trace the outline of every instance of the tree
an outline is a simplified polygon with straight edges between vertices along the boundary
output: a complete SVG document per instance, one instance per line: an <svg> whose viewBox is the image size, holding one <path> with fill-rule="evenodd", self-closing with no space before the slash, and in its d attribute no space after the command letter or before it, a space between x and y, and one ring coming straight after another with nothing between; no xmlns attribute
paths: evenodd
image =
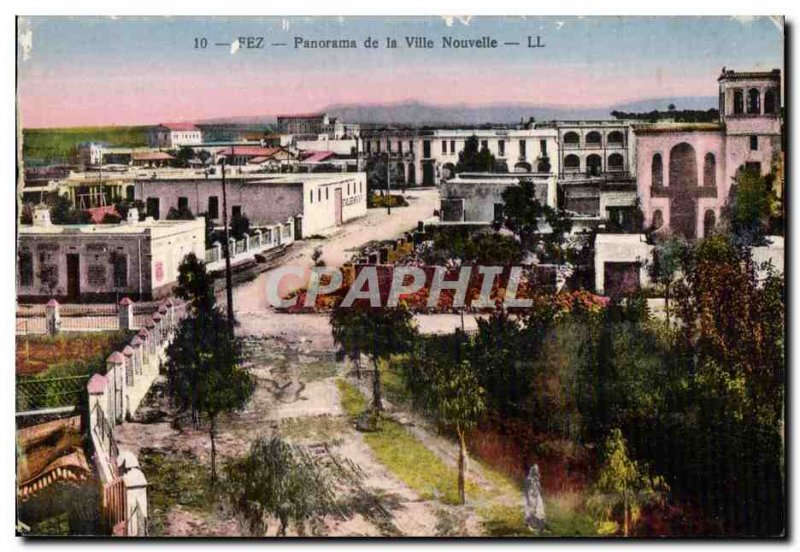
<svg viewBox="0 0 800 552"><path fill-rule="evenodd" d="M466 433L474 427L486 410L485 391L480 384L475 371L468 360L441 347L429 345L437 342L428 342L429 346L424 346L415 354L416 374L422 378L415 385L417 392L417 399L440 425L454 431L459 444L458 467L458 494L461 505L466 503L465 485L467 456ZM466 343L465 336L456 330L455 343Z"/></svg>
<svg viewBox="0 0 800 552"><path fill-rule="evenodd" d="M74 208L72 203L68 197L60 195L55 195L48 199L48 205L50 206L51 222L54 224L88 224L91 220L91 215L86 211L79 210Z"/></svg>
<svg viewBox="0 0 800 552"><path fill-rule="evenodd" d="M338 484L356 485L360 478L353 463L336 460L327 463L313 457L301 449L288 444L277 437L267 438L259 437L252 444L246 455L229 463L226 468L228 497L234 510L244 518L253 535L263 535L268 531L268 518L277 518L279 525L276 536L285 536L290 521L296 524L301 535L305 534L305 525L330 514L347 515L350 509L338 498Z"/></svg>
<svg viewBox="0 0 800 552"><path fill-rule="evenodd" d="M546 254L559 265L564 264L566 250L565 245L573 226L572 219L568 216L563 208L555 209L547 205L543 207L543 212L546 220L551 229L550 233L546 234L543 238Z"/></svg>
<svg viewBox="0 0 800 552"><path fill-rule="evenodd" d="M650 477L645 469L640 468L639 464L629 457L626 442L619 429L613 429L603 445L603 461L595 487L595 493L587 502L589 507L606 518L622 518L622 536L629 536L631 523L636 521L641 507L662 500L668 490L667 484L660 476Z"/></svg>
<svg viewBox="0 0 800 552"><path fill-rule="evenodd" d="M167 380L169 393L173 402L180 411L190 411L194 425L199 426L199 414L205 414L209 420L209 434L211 441L211 471L212 481L216 481L216 447L217 423L220 414L242 409L255 390L255 381L252 376L242 365L241 345L229 331L227 319L216 305L213 290L213 281L205 271L205 267L194 254L189 254L179 266L179 276L175 294L189 303L187 315L180 323L175 336L166 349Z"/></svg>
<svg viewBox="0 0 800 552"><path fill-rule="evenodd" d="M144 220L147 216L145 203L140 200L118 200L114 205L115 210L123 220L127 220L127 214L131 208L136 208L138 212L138 216L140 221Z"/></svg>
<svg viewBox="0 0 800 552"><path fill-rule="evenodd" d="M485 145L479 148L479 141L477 136L473 135L465 141L464 149L459 154L459 159L455 169L455 173L470 172L493 172L495 168L495 158Z"/></svg>
<svg viewBox="0 0 800 552"><path fill-rule="evenodd" d="M190 147L182 147L175 153L176 160L179 165L183 167L189 166L189 161L195 159L196 157L194 150Z"/></svg>
<svg viewBox="0 0 800 552"><path fill-rule="evenodd" d="M723 214L730 226L730 230L740 247L764 245L766 233L772 211L772 206L775 200L767 179L756 170L748 169L739 169L734 184L731 188Z"/></svg>
<svg viewBox="0 0 800 552"><path fill-rule="evenodd" d="M535 236L538 229L538 220L543 216L543 209L535 195L535 185L531 179L521 178L518 185L507 187L502 194L504 205L501 224L517 236L525 249L532 250L535 244Z"/></svg>
<svg viewBox="0 0 800 552"><path fill-rule="evenodd" d="M194 220L195 217L191 210L188 206L182 206L180 207L171 207L167 215L166 220Z"/></svg>
<svg viewBox="0 0 800 552"><path fill-rule="evenodd" d="M243 239L244 235L250 233L250 222L247 216L243 214L236 213L232 218L230 224L230 235L237 240Z"/></svg>
<svg viewBox="0 0 800 552"><path fill-rule="evenodd" d="M648 270L651 281L664 287L666 322L669 327L670 321L670 293L672 286L674 280L681 267L682 262L688 251L689 247L685 240L678 236L671 236L666 239L657 243L653 250L652 262L648 263Z"/></svg>
<svg viewBox="0 0 800 552"><path fill-rule="evenodd" d="M380 414L382 407L379 361L409 350L417 336L417 330L412 324L413 316L406 306L401 304L394 308L370 308L357 303L349 308L338 306L331 311L330 320L334 343L339 346L352 358L363 353L369 356L373 365L373 411Z"/></svg>

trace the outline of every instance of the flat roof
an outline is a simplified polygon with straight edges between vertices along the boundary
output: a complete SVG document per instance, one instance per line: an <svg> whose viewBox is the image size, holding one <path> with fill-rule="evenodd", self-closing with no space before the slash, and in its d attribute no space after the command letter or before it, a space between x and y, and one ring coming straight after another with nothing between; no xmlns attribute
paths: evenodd
<svg viewBox="0 0 800 552"><path fill-rule="evenodd" d="M156 229L178 229L182 226L190 227L205 224L201 216L193 220L147 220L132 224L124 222L117 224L88 224L37 226L31 225L18 225L20 235L116 235L137 234Z"/></svg>

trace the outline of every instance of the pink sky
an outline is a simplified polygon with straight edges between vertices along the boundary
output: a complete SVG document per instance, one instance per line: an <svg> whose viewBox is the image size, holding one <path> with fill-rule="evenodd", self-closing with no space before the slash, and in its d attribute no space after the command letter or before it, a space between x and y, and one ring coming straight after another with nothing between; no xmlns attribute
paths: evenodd
<svg viewBox="0 0 800 552"><path fill-rule="evenodd" d="M309 73L283 72L278 80L265 74L223 75L223 82L213 75L200 74L166 75L158 65L97 75L86 71L49 73L30 72L20 83L19 92L22 123L24 127L152 124L169 120L196 120L218 117L264 115L315 110L336 103L380 103L416 100L437 104L480 104L512 102L581 107L604 106L626 101L669 96L715 95L717 82L711 76L661 79L659 73L621 78L605 72L593 73L581 68L561 67L535 73L547 75L546 79L530 74L500 73L488 78L456 66L444 71L429 72L415 68L375 73L339 70Z"/></svg>

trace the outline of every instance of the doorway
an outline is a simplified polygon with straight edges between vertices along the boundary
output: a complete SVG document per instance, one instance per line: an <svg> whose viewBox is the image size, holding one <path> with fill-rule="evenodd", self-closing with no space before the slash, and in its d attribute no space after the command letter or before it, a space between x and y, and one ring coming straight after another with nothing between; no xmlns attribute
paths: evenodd
<svg viewBox="0 0 800 552"><path fill-rule="evenodd" d="M80 259L79 254L67 254L67 294L69 302L75 302L79 300L80 296Z"/></svg>

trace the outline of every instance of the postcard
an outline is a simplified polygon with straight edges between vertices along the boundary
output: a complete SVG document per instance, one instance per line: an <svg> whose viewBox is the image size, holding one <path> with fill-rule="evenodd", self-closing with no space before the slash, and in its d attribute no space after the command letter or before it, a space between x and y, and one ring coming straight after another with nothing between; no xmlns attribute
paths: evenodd
<svg viewBox="0 0 800 552"><path fill-rule="evenodd" d="M759 17L498 17L162 17L18 16L17 20L16 353L16 534L21 537L467 538L783 538L787 533L785 266L785 118L784 17Z"/></svg>

